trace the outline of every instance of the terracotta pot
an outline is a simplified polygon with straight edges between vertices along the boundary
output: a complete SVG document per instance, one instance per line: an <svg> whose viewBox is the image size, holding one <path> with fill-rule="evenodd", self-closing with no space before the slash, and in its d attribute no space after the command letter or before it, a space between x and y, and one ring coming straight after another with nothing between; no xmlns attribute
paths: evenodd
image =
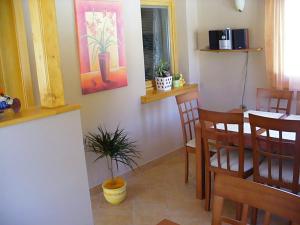
<svg viewBox="0 0 300 225"><path fill-rule="evenodd" d="M98 58L99 56L99 63L101 75L103 82L107 82L109 81L110 69L110 53L108 52L102 52L104 53L99 53Z"/></svg>

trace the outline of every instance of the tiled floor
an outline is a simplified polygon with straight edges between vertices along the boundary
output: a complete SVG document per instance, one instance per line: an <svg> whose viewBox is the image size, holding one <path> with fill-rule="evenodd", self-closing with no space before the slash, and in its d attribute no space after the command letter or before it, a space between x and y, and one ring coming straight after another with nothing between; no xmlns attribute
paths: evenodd
<svg viewBox="0 0 300 225"><path fill-rule="evenodd" d="M184 184L184 160L182 152L178 151L153 162L132 173L126 178L128 187L127 186L128 195L127 199L118 206L113 206L106 203L101 193L94 193L91 195L94 218L95 225L155 225L163 219L166 218L183 225L194 225L199 224L203 225L210 224L211 214L203 210L203 201L195 199L195 187L194 158L191 154L190 184Z"/></svg>
<svg viewBox="0 0 300 225"><path fill-rule="evenodd" d="M204 211L203 206L204 202L195 198L195 162L193 154L190 158L191 163L190 168L190 180L189 184L184 184L184 156L181 151L177 151L169 155L149 164L126 176L128 196L124 202L117 206L109 205L104 199L102 193L95 193L91 194L93 212L95 225L155 225L165 218L169 219L181 225L207 225L211 224L211 213ZM232 203L226 207L226 214L234 215L235 210Z"/></svg>

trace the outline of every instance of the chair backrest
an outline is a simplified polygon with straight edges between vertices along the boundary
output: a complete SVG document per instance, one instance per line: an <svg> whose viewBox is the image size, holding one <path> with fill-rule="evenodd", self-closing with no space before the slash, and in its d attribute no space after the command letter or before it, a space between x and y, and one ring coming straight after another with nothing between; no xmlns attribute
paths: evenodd
<svg viewBox="0 0 300 225"><path fill-rule="evenodd" d="M268 118L250 114L249 119L251 127L252 142L253 148L253 156L254 180L263 183L270 185L289 189L296 194L299 190L299 177L300 155L300 121ZM260 164L262 158L264 163Z"/></svg>
<svg viewBox="0 0 300 225"><path fill-rule="evenodd" d="M176 101L178 106L178 110L179 110L182 128L184 141L186 143L195 137L195 125L199 118L198 110L199 106L199 95L198 90L196 90L180 95L176 96Z"/></svg>
<svg viewBox="0 0 300 225"><path fill-rule="evenodd" d="M293 95L293 91L284 90L272 89L261 88L257 88L256 105L256 110L262 110L272 112L280 112L284 113L289 114L291 110L291 104Z"/></svg>
<svg viewBox="0 0 300 225"><path fill-rule="evenodd" d="M244 128L243 123L243 113L232 113L216 112L199 109L201 129L202 138L204 142L205 156L206 165L208 169L213 170L217 172L221 172L226 173L237 176L237 175L242 176L244 172L244 136L243 132ZM233 157L233 153L238 155L238 159L239 163L236 168L231 168ZM217 165L212 165L211 160L211 154L216 152L217 161Z"/></svg>
<svg viewBox="0 0 300 225"><path fill-rule="evenodd" d="M250 206L261 210L265 212L264 217L264 225L269 225L271 221L271 216L274 215L284 218L288 221L292 221L292 224L300 224L300 196L299 196L270 187L261 184L246 180L230 176L221 175L217 175L214 186L214 197L212 225L230 224L237 225L246 225ZM225 199L243 204L241 221L238 221L229 217L222 215Z"/></svg>
<svg viewBox="0 0 300 225"><path fill-rule="evenodd" d="M300 115L300 91L297 91L296 94L296 114L299 115Z"/></svg>

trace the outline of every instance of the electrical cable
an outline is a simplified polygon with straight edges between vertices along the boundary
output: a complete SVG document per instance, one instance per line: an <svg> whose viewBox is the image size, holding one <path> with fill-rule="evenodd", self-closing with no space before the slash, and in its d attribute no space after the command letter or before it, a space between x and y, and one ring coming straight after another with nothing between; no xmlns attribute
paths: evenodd
<svg viewBox="0 0 300 225"><path fill-rule="evenodd" d="M246 86L248 75L248 70L249 56L249 52L247 51L246 55L245 70L245 76L243 88L242 101L241 107L243 110L246 106L244 105L244 101Z"/></svg>

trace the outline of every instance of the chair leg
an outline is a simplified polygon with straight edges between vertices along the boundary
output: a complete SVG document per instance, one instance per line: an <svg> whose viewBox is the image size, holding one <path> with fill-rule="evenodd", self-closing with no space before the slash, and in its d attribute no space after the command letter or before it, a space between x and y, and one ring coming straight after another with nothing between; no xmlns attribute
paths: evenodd
<svg viewBox="0 0 300 225"><path fill-rule="evenodd" d="M243 205L240 203L236 203L236 220L240 221L242 216L242 209Z"/></svg>
<svg viewBox="0 0 300 225"><path fill-rule="evenodd" d="M206 171L205 174L205 209L206 211L210 211L210 207L211 195L211 173L210 171Z"/></svg>
<svg viewBox="0 0 300 225"><path fill-rule="evenodd" d="M258 209L256 208L252 208L252 216L251 223L252 225L256 225L257 223L257 219Z"/></svg>
<svg viewBox="0 0 300 225"><path fill-rule="evenodd" d="M185 152L185 183L188 183L189 169L189 154L187 150Z"/></svg>

